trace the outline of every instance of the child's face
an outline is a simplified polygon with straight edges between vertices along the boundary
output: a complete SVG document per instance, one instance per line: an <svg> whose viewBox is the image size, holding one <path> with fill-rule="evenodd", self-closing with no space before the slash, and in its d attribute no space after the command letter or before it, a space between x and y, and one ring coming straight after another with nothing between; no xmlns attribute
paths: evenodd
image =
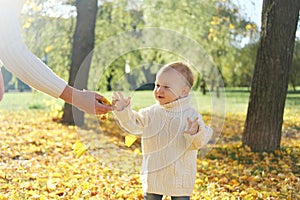
<svg viewBox="0 0 300 200"><path fill-rule="evenodd" d="M156 78L154 91L153 91L156 101L161 105L163 105L174 101L180 98L187 96L189 92L189 88L187 85L185 80L181 74L180 74L176 71L171 69L165 72L159 73Z"/></svg>

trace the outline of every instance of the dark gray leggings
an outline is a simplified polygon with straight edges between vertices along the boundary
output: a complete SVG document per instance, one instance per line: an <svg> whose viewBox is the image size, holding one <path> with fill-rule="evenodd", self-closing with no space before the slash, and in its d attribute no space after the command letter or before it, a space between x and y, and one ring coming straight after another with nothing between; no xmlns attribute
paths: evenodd
<svg viewBox="0 0 300 200"><path fill-rule="evenodd" d="M162 200L163 196L163 195L149 193L145 193L144 196L144 200ZM190 200L190 197L189 196L185 196L177 197L172 196L171 199L174 200Z"/></svg>

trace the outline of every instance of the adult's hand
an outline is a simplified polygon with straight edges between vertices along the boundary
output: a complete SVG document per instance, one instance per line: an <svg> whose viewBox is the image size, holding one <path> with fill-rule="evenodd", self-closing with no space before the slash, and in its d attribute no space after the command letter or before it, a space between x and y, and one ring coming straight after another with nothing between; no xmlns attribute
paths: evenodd
<svg viewBox="0 0 300 200"><path fill-rule="evenodd" d="M60 98L69 103L73 105L84 112L85 112L89 114L104 114L108 112L113 110L113 108L114 107L101 104L99 101L102 97L103 96L95 92L87 90L79 90L74 88L70 86L66 86L65 90L63 92L60 97Z"/></svg>

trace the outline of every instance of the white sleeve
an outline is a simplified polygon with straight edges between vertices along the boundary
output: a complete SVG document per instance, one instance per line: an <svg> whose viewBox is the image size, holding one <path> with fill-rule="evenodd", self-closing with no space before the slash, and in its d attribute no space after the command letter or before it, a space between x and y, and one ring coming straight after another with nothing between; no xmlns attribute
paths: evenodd
<svg viewBox="0 0 300 200"><path fill-rule="evenodd" d="M145 126L146 120L146 109L142 109L138 112L135 111L131 109L131 105L129 105L121 111L113 111L114 116L116 117L122 128L131 133L137 135L141 135L143 130Z"/></svg>
<svg viewBox="0 0 300 200"><path fill-rule="evenodd" d="M67 84L64 80L59 77L47 66L29 50L27 48L23 41L21 34L21 30L18 18L18 14L14 12L10 7L2 7L0 10L0 59L4 63L5 68L27 84L38 90L57 98L61 95Z"/></svg>

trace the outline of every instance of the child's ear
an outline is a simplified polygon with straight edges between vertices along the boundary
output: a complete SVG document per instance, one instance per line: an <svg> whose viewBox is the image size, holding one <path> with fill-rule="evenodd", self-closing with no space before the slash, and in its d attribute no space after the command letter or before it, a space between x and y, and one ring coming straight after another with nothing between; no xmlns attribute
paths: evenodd
<svg viewBox="0 0 300 200"><path fill-rule="evenodd" d="M188 95L190 91L190 87L186 86L185 86L182 91L182 95L184 96L188 96Z"/></svg>

